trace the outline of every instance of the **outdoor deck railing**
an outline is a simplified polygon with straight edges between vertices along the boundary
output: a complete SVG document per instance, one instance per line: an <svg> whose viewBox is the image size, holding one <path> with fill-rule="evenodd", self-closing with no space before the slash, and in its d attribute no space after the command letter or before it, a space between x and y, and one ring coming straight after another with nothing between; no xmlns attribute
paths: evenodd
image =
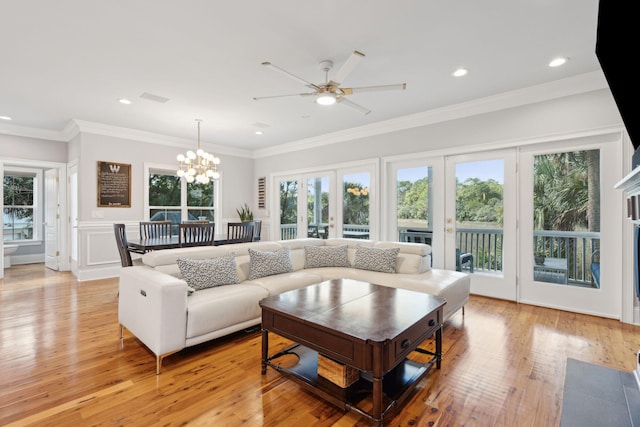
<svg viewBox="0 0 640 427"><path fill-rule="evenodd" d="M568 283L586 286L594 286L594 281L591 274L591 256L600 246L600 234L596 232L548 231L534 231L534 248L538 249L534 252L543 252L547 257L567 259L568 274L567 279ZM482 229L458 228L456 238L457 247L461 253L469 253L473 255L474 272L493 273L498 273L502 271L503 250L503 231L499 229ZM432 232L426 229L410 229L404 228L399 230L399 240L421 242L420 238L427 242L431 242ZM463 270L470 267L462 265Z"/></svg>
<svg viewBox="0 0 640 427"><path fill-rule="evenodd" d="M534 246L536 253L541 252L547 257L567 259L568 274L567 279L568 283L586 286L593 286L594 282L591 273L591 255L600 248L600 234L596 232L548 231L534 231ZM456 243L461 253L469 253L473 255L474 273L498 273L502 271L503 253L503 231L499 229L485 229L457 228ZM431 243L433 232L427 229L411 228L399 228L399 240L426 243ZM343 229L343 235L353 233L364 238L368 238L369 226L363 225L344 224ZM280 239L295 239L297 235L297 224L288 224L280 226ZM462 269L468 271L471 266L463 264Z"/></svg>

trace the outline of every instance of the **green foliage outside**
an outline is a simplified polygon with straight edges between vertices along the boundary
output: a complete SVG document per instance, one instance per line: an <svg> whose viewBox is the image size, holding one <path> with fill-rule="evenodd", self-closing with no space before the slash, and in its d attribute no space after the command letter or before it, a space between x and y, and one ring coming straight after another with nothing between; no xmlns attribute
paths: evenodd
<svg viewBox="0 0 640 427"><path fill-rule="evenodd" d="M361 184L352 182L344 182L343 201L343 224L362 225L369 225L369 189Z"/></svg>
<svg viewBox="0 0 640 427"><path fill-rule="evenodd" d="M13 232L5 231L4 240L14 240L29 239L33 238L34 192L34 187L35 177L29 177L5 175L3 178L3 187L4 221L8 221ZM18 230L18 224L23 225Z"/></svg>
<svg viewBox="0 0 640 427"><path fill-rule="evenodd" d="M427 177L416 180L413 184L409 181L399 181L397 185L397 215L398 219L403 219L428 220L429 181Z"/></svg>
<svg viewBox="0 0 640 427"><path fill-rule="evenodd" d="M297 181L282 181L280 184L280 224L297 224L297 203L298 185Z"/></svg>

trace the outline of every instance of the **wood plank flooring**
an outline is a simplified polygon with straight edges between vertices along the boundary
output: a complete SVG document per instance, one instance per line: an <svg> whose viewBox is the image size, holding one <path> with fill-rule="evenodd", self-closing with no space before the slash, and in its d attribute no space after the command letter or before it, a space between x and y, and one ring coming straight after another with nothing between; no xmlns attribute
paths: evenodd
<svg viewBox="0 0 640 427"><path fill-rule="evenodd" d="M117 314L117 278L78 283L70 273L56 273L36 264L12 266L0 282L0 426L305 426L366 426L367 420L354 413L346 413L308 393L273 370L260 376L260 334L258 329L189 348L164 359L162 375L155 376L155 357L129 332L121 342ZM386 423L390 426L559 426L566 357L630 372L635 368L635 353L640 347L640 328L613 320L472 296L464 317L460 312L446 323L443 336L444 357L441 371L435 370L421 384L402 410ZM272 348L288 344L284 340L271 336Z"/></svg>

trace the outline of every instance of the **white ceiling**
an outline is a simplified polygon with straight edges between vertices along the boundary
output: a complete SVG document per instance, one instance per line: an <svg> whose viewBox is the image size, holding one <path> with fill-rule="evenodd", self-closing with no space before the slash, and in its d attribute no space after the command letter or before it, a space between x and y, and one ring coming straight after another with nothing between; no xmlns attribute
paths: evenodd
<svg viewBox="0 0 640 427"><path fill-rule="evenodd" d="M202 119L202 141L247 150L256 150L447 106L601 69L595 54L598 0L326 0L322 1L278 0L267 1L155 0L111 1L97 0L0 0L0 114L12 117L12 122L0 121L0 132L12 127L61 132L72 118L192 140L196 137L195 118ZM324 74L317 65L321 60L334 60L336 71L355 49L367 55L343 83L344 88L407 82L407 90L352 95L349 99L372 110L367 116L344 105L318 106L310 96L254 101L252 97L309 92L308 88L260 64L267 60L313 83L324 83ZM559 55L571 58L564 67L550 68L548 62ZM164 104L140 98L144 92L171 99ZM451 74L458 67L468 68L469 75L455 79ZM263 136L254 135L258 124L265 124ZM134 103L126 106L117 102L117 98L128 98Z"/></svg>

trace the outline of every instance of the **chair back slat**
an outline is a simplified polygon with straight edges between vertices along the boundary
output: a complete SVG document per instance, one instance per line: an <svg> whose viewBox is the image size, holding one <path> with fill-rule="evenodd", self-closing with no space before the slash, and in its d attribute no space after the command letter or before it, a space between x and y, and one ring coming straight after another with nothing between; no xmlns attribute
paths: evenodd
<svg viewBox="0 0 640 427"><path fill-rule="evenodd" d="M130 253L128 249L128 242L126 237L126 233L125 224L121 224L115 223L114 228L115 238L119 253L122 267L128 267L133 265L132 260Z"/></svg>
<svg viewBox="0 0 640 427"><path fill-rule="evenodd" d="M140 223L140 237L143 239L165 237L171 236L171 229L172 225L171 221L144 221Z"/></svg>
<svg viewBox="0 0 640 427"><path fill-rule="evenodd" d="M179 245L180 247L197 246L205 246L214 244L215 228L215 223L194 223L183 223L178 225Z"/></svg>
<svg viewBox="0 0 640 427"><path fill-rule="evenodd" d="M253 240L254 226L254 222L250 221L248 222L234 222L228 223L227 234L227 240L231 243L235 243L250 242Z"/></svg>

